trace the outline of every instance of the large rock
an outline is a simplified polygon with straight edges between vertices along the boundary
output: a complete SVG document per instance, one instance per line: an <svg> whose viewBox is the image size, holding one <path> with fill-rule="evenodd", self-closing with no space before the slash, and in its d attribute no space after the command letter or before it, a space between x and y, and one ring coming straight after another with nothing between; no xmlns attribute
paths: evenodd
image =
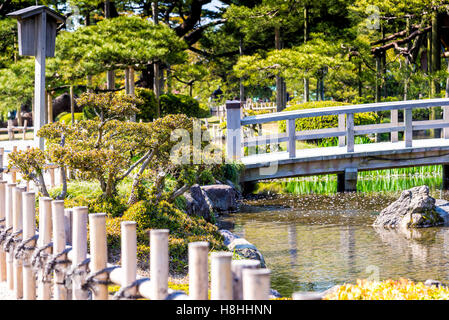
<svg viewBox="0 0 449 320"><path fill-rule="evenodd" d="M228 230L219 230L220 234L224 237L224 243L228 248L232 252L242 257L242 258L254 260L260 260L261 268L265 268L266 264L263 256L259 250L252 244L245 239L238 236L232 233Z"/></svg>
<svg viewBox="0 0 449 320"><path fill-rule="evenodd" d="M429 188L426 186L419 186L403 191L399 199L390 204L389 206L382 210L373 225L377 227L406 229L411 228L430 227L444 224L445 218L441 215L442 211L435 206L436 200L429 195Z"/></svg>
<svg viewBox="0 0 449 320"><path fill-rule="evenodd" d="M218 212L230 212L238 210L238 205L237 201L238 195L235 189L229 185L223 184L215 184L213 185L208 185L200 187L204 191L211 202L214 210Z"/></svg>
<svg viewBox="0 0 449 320"><path fill-rule="evenodd" d="M211 222L213 213L212 205L206 195L197 183L190 188L189 192L184 193L184 197L186 200L186 213L190 215L202 216L205 220Z"/></svg>

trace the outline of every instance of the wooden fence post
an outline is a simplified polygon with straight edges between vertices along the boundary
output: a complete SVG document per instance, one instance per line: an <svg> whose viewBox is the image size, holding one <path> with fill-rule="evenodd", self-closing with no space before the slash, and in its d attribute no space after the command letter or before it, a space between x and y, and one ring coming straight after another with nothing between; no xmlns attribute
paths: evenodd
<svg viewBox="0 0 449 320"><path fill-rule="evenodd" d="M270 291L270 269L242 269L243 289L243 300L268 300Z"/></svg>
<svg viewBox="0 0 449 320"><path fill-rule="evenodd" d="M0 147L0 168L3 169L4 159L4 147ZM0 172L0 179L3 179L3 172Z"/></svg>
<svg viewBox="0 0 449 320"><path fill-rule="evenodd" d="M168 289L168 270L169 266L168 241L169 229L160 229L156 230L154 229L150 231L150 268L151 290L151 300L162 300L166 298Z"/></svg>
<svg viewBox="0 0 449 320"><path fill-rule="evenodd" d="M12 230L13 234L17 234L15 237L14 241L21 240L22 236L18 233L22 233L23 229L22 193L26 191L25 187L16 186L13 190L13 228ZM14 271L14 290L16 299L23 299L23 270L22 259L14 257L13 259ZM15 245L13 244L10 251L14 254L14 249Z"/></svg>
<svg viewBox="0 0 449 320"><path fill-rule="evenodd" d="M91 273L97 272L107 267L107 246L106 223L106 213L96 213L94 214L89 214L90 243L90 247L91 261L90 265ZM93 300L108 300L108 286L104 284L97 284L93 296ZM96 279L106 281L108 276L104 273L96 276Z"/></svg>
<svg viewBox="0 0 449 320"><path fill-rule="evenodd" d="M39 230L38 247L41 248L48 245L51 241L52 226L51 213L51 204L52 198L48 197L39 197ZM51 296L51 284L45 281L45 276L44 271L42 268L39 272L38 289L38 300L50 300ZM46 248L43 252L48 255L51 254L52 250L51 248ZM45 265L46 260L45 256L43 259L44 265Z"/></svg>
<svg viewBox="0 0 449 320"><path fill-rule="evenodd" d="M121 224L121 255L122 267L123 271L122 276L121 287L125 288L129 286L136 280L137 272L137 250L136 227L136 222L132 221L123 221ZM126 294L131 295L136 295L137 291L135 287L126 290Z"/></svg>
<svg viewBox="0 0 449 320"><path fill-rule="evenodd" d="M81 206L79 207L74 207L73 209L72 224L73 222L72 243L72 249L73 253L72 260L72 268L82 271L81 270L87 268L81 264L84 263L87 257L87 220L88 208L85 206ZM88 296L87 291L83 290L81 287L84 282L85 277L85 273L79 273L81 274L74 273L72 280L72 296L73 300L87 300Z"/></svg>
<svg viewBox="0 0 449 320"><path fill-rule="evenodd" d="M226 141L227 145L227 159L231 161L240 159L242 155L241 138L241 112L240 101L226 101L227 126L227 137Z"/></svg>
<svg viewBox="0 0 449 320"><path fill-rule="evenodd" d="M188 244L188 248L189 286L189 298L193 300L208 300L208 257L209 243L204 241L202 242L192 242Z"/></svg>
<svg viewBox="0 0 449 320"><path fill-rule="evenodd" d="M6 209L5 203L6 199L5 191L6 193L6 181L0 180L0 230L4 231L6 227L5 225ZM5 282L6 280L6 253L3 249L1 245L0 248L0 282Z"/></svg>
<svg viewBox="0 0 449 320"><path fill-rule="evenodd" d="M211 300L232 300L232 279L231 268L232 252L212 252L211 255Z"/></svg>
<svg viewBox="0 0 449 320"><path fill-rule="evenodd" d="M27 120L24 120L23 131L23 140L27 139L26 138L27 123Z"/></svg>
<svg viewBox="0 0 449 320"><path fill-rule="evenodd" d="M10 141L14 139L13 122L13 120L8 120L7 123L8 134L8 138Z"/></svg>
<svg viewBox="0 0 449 320"><path fill-rule="evenodd" d="M5 228L12 230L13 224L13 191L16 185L15 183L8 183L6 186L6 199L5 204L6 208L5 215ZM13 263L13 252L11 251L6 253L6 257L7 281L7 286L9 290L14 290ZM13 232L9 232L10 235Z"/></svg>
<svg viewBox="0 0 449 320"><path fill-rule="evenodd" d="M243 300L243 292L242 271L245 269L256 269L260 267L260 261L254 260L244 259L246 260L233 260L231 263L231 268L233 279L233 300Z"/></svg>
<svg viewBox="0 0 449 320"><path fill-rule="evenodd" d="M53 256L60 254L65 250L66 244L66 236L64 222L65 222L64 215L64 200L54 200L51 202L52 210L53 248ZM54 300L67 300L67 290L63 284L64 278L64 274L55 270L54 273ZM67 254L65 256L63 255L57 259L57 261L66 260ZM64 268L68 265L64 263L60 266Z"/></svg>
<svg viewBox="0 0 449 320"><path fill-rule="evenodd" d="M26 240L31 238L35 236L36 229L35 208L35 192L22 192L23 204L23 239ZM23 296L24 300L36 300L36 285L35 274L32 268L30 258L30 253L25 253L23 260L23 279L24 283L23 288ZM33 241L26 244L27 246L31 247L35 245L37 241L33 240Z"/></svg>
<svg viewBox="0 0 449 320"><path fill-rule="evenodd" d="M64 223L66 235L66 240L67 244L71 246L72 244L72 212L73 212L71 208L67 208L69 209L64 209L64 217L65 215Z"/></svg>

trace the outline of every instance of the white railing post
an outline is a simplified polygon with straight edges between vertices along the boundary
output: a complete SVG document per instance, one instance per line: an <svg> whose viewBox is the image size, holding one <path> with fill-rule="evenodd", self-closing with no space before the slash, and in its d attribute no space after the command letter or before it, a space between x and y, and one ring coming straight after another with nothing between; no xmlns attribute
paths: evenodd
<svg viewBox="0 0 449 320"><path fill-rule="evenodd" d="M70 208L66 209L64 209L64 224L65 228L66 238L67 245L72 245L72 227L73 229L72 222L72 214L73 210Z"/></svg>
<svg viewBox="0 0 449 320"><path fill-rule="evenodd" d="M15 246L14 242L22 239L21 233L22 233L23 226L22 197L22 193L26 191L25 187L16 186L13 190L13 227L12 231L15 236L10 251L13 254L14 289L16 299L23 299L23 270L22 261L20 258L16 258L14 254L14 250Z"/></svg>
<svg viewBox="0 0 449 320"><path fill-rule="evenodd" d="M54 200L51 202L52 210L53 238L53 255L55 256L62 253L65 249L66 245L66 236L64 222L64 200ZM54 300L67 300L67 290L63 284L64 278L64 274L55 270L54 273ZM59 261L68 259L66 254L58 258ZM61 264L61 268L65 268L67 264Z"/></svg>
<svg viewBox="0 0 449 320"><path fill-rule="evenodd" d="M295 119L291 119L287 120L287 126L286 126L288 138L287 146L287 150L289 153L289 157L291 158L295 158L296 156L296 136Z"/></svg>
<svg viewBox="0 0 449 320"><path fill-rule="evenodd" d="M6 198L6 181L0 180L0 230L3 231L7 228L5 223L6 217L6 204L5 206ZM1 245L0 248L0 282L5 282L6 280L6 253L3 249Z"/></svg>
<svg viewBox="0 0 449 320"><path fill-rule="evenodd" d="M232 252L211 252L211 300L233 300L232 291L232 275L231 270Z"/></svg>
<svg viewBox="0 0 449 320"><path fill-rule="evenodd" d="M268 300L270 292L270 269L242 269L243 287L243 300Z"/></svg>
<svg viewBox="0 0 449 320"><path fill-rule="evenodd" d="M107 267L107 244L106 221L106 213L96 213L94 214L89 214L90 243L90 247L91 261L90 265L91 273L99 272ZM93 296L93 300L108 300L108 286L105 284L96 284ZM95 278L102 281L106 281L108 277L107 274L103 273L96 276Z"/></svg>
<svg viewBox="0 0 449 320"><path fill-rule="evenodd" d="M85 206L73 207L73 215L72 254L72 270L84 271L87 267L85 264L87 256L87 220L88 208ZM88 292L81 288L86 276L85 272L74 272L72 279L72 300L87 300L88 296Z"/></svg>
<svg viewBox="0 0 449 320"><path fill-rule="evenodd" d="M445 123L449 123L449 106L446 106L442 108L443 110L443 119ZM442 138L447 139L449 139L449 128L445 127L447 128L443 128Z"/></svg>
<svg viewBox="0 0 449 320"><path fill-rule="evenodd" d="M30 239L35 236L36 230L35 207L35 192L25 192L22 194L23 202L23 239L26 240ZM32 268L30 259L31 253L24 252L26 253L23 256L23 296L24 300L36 300L36 285L35 274ZM33 240L25 244L26 246L31 247L35 246L36 242L37 241Z"/></svg>
<svg viewBox="0 0 449 320"><path fill-rule="evenodd" d="M227 147L227 160L231 161L238 160L242 157L242 153L241 138L242 134L241 121L241 106L240 101L226 101L227 127L227 137L226 141Z"/></svg>
<svg viewBox="0 0 449 320"><path fill-rule="evenodd" d="M338 117L338 127L339 131L345 131L346 129L346 115L344 114L339 114ZM338 142L339 147L344 147L346 144L346 137L344 136L339 136L338 139L339 144Z"/></svg>
<svg viewBox="0 0 449 320"><path fill-rule="evenodd" d="M256 269L260 267L260 261L254 260L244 259L246 260L233 260L231 264L231 269L233 277L233 300L243 300L243 292L242 271L245 269Z"/></svg>
<svg viewBox="0 0 449 320"><path fill-rule="evenodd" d="M125 221L121 223L121 252L122 270L123 268L121 284L122 289L130 286L136 281L137 273L137 249L136 226L136 222L132 221ZM137 291L135 287L133 287L126 290L125 295L132 296L136 295Z"/></svg>
<svg viewBox="0 0 449 320"><path fill-rule="evenodd" d="M354 152L355 137L354 136L354 114L352 113L348 113L346 119L346 126L347 136L346 134L347 142L347 152Z"/></svg>
<svg viewBox="0 0 449 320"><path fill-rule="evenodd" d="M10 230L9 234L13 233L12 232L13 224L13 192L16 186L16 183L8 183L6 186L6 203L5 201L6 207L5 228ZM13 259L14 255L12 251L6 253L6 258L7 262L6 266L7 272L7 286L9 290L14 290L14 280L13 263Z"/></svg>
<svg viewBox="0 0 449 320"><path fill-rule="evenodd" d="M51 243L52 224L51 217L51 204L52 198L48 197L39 197L39 230L38 247L43 248ZM43 269L39 270L38 293L38 300L50 300L51 296L51 283L46 281L46 277ZM51 254L52 250L51 248L47 248L42 252L46 255ZM43 265L45 265L47 259L44 256L43 261Z"/></svg>
<svg viewBox="0 0 449 320"><path fill-rule="evenodd" d="M399 122L398 121L398 109L395 109L390 111L391 113L391 117L390 121L393 125L397 126ZM392 132L391 133L391 142L398 142L398 131L394 131Z"/></svg>
<svg viewBox="0 0 449 320"><path fill-rule="evenodd" d="M405 133L404 131L405 148L406 147L407 148L412 147L413 131L412 120L412 108L406 108L404 111Z"/></svg>
<svg viewBox="0 0 449 320"><path fill-rule="evenodd" d="M188 244L189 280L189 298L193 300L208 300L208 258L209 242L192 242Z"/></svg>
<svg viewBox="0 0 449 320"><path fill-rule="evenodd" d="M151 287L152 291L151 300L161 300L167 298L168 284L169 254L168 249L168 243L169 229L154 229L150 231L150 277L152 286Z"/></svg>

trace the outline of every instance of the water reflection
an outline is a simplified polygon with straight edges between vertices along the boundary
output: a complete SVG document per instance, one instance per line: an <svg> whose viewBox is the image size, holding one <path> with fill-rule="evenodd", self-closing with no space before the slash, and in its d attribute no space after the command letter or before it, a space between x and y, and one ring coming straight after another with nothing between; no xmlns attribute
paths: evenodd
<svg viewBox="0 0 449 320"><path fill-rule="evenodd" d="M449 282L449 227L428 228L406 232L376 229L372 225L377 213L397 198L398 193L377 195L351 194L322 196L313 195L284 197L267 201L254 201L240 213L235 213L223 218L227 223L232 222L235 232L257 246L264 256L268 266L272 271L272 286L284 295L289 295L296 290L312 290L321 291L345 282L354 282L358 279L365 278L396 279L404 277L417 281L424 281L431 278L437 280ZM292 208L284 208L286 203ZM447 194L442 194L447 199Z"/></svg>

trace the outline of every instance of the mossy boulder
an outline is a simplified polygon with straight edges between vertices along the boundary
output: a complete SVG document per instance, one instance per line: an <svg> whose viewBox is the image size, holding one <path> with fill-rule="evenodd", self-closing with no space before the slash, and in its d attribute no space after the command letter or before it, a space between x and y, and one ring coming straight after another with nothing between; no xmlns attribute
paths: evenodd
<svg viewBox="0 0 449 320"><path fill-rule="evenodd" d="M430 196L428 186L419 186L403 191L398 199L385 208L381 212L374 222L373 226L377 227L380 226L387 228L396 228L403 229L429 227L436 226L444 224L445 219L440 213L435 204L436 200Z"/></svg>

